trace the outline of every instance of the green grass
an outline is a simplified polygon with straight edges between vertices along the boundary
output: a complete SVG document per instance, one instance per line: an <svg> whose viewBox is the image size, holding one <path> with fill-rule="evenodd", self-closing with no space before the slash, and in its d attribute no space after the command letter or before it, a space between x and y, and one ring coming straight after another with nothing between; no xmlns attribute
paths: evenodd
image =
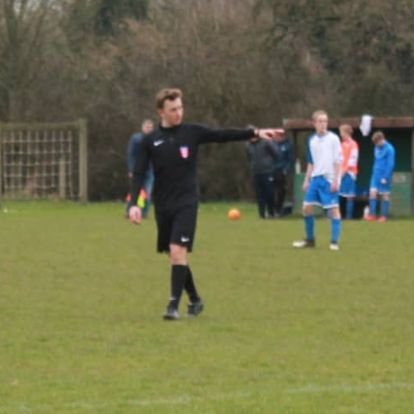
<svg viewBox="0 0 414 414"><path fill-rule="evenodd" d="M161 318L169 291L169 265L166 257L155 253L155 226L152 218L139 227L130 225L123 217L121 204L80 205L52 203L8 204L8 213L0 213L0 414L37 414L224 413L347 413L384 413L401 414L414 412L414 276L413 220L397 220L386 223L345 222L340 252L328 251L329 221L317 220L318 247L314 250L296 251L290 247L293 240L303 236L302 220L258 221L253 205L241 205L242 219L237 222L227 221L226 212L230 204L201 205L195 251L191 256L191 265L206 305L205 313L195 320L164 322Z"/></svg>

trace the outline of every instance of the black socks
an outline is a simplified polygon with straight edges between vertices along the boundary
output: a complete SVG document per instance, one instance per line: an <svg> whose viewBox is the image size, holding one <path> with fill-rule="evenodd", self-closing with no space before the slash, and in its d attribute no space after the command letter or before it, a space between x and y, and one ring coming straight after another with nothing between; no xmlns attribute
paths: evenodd
<svg viewBox="0 0 414 414"><path fill-rule="evenodd" d="M171 270L171 289L170 306L176 308L177 310L187 277L187 266L183 265L172 265Z"/></svg>
<svg viewBox="0 0 414 414"><path fill-rule="evenodd" d="M187 266L187 276L186 281L184 286L187 293L189 297L191 303L199 302L200 298L196 289L191 270L189 266Z"/></svg>
<svg viewBox="0 0 414 414"><path fill-rule="evenodd" d="M196 302L200 300L194 282L191 270L188 265L171 265L171 294L169 306L178 309L179 304L182 293L184 289L186 290L192 303Z"/></svg>

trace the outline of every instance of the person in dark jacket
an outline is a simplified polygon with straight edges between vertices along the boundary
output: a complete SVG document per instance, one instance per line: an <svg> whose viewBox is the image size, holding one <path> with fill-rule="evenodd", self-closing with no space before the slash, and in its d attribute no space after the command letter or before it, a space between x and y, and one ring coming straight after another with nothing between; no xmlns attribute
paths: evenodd
<svg viewBox="0 0 414 414"><path fill-rule="evenodd" d="M268 218L273 218L275 214L274 179L273 172L275 163L278 156L278 149L274 141L261 140L253 136L246 145L247 156L249 161L258 208L259 217L263 219Z"/></svg>
<svg viewBox="0 0 414 414"><path fill-rule="evenodd" d="M288 177L292 173L293 165L293 147L291 143L287 138L283 129L280 129L278 133L275 136L274 141L276 144L278 152L278 156L274 166L274 173L275 199L275 213L279 216L283 216L283 208L286 196Z"/></svg>
<svg viewBox="0 0 414 414"><path fill-rule="evenodd" d="M141 223L141 210L136 202L144 183L145 174L150 163L152 163L155 179L154 183L153 200L158 233L157 246L158 252L165 252L169 254L171 269L170 299L163 317L167 320L179 320L178 308L183 289L187 292L190 302L188 306L188 316L196 317L203 309L204 304L197 290L188 261L188 252L192 251L196 227L198 205L197 158L199 145L215 142L220 143L247 140L255 136L262 139L271 139L274 134L274 129L212 129L201 125L182 123L184 113L181 89L163 89L157 94L156 105L160 120L160 125L155 131L144 137L131 180L131 199L129 209L130 222L137 224Z"/></svg>
<svg viewBox="0 0 414 414"><path fill-rule="evenodd" d="M132 178L135 165L140 149L141 143L145 135L151 133L154 128L154 122L150 119L145 119L142 123L140 132L133 133L129 140L127 148L127 157L128 179ZM153 184L154 178L152 168L150 165L146 173L143 192L141 194L142 200L138 200L141 204L143 218L147 217L150 207ZM129 204L130 194L128 194L127 199ZM126 208L128 209L128 203Z"/></svg>

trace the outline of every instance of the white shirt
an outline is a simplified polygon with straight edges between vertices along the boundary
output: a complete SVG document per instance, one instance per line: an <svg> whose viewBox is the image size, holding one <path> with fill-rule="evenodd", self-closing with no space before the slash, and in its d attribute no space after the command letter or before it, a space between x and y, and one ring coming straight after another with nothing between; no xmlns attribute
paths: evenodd
<svg viewBox="0 0 414 414"><path fill-rule="evenodd" d="M313 177L318 176L324 176L329 182L333 182L337 166L341 163L342 157L342 151L339 136L329 130L327 133L321 136L317 135L316 133L310 136L308 142L308 163L312 164L313 168L311 176Z"/></svg>

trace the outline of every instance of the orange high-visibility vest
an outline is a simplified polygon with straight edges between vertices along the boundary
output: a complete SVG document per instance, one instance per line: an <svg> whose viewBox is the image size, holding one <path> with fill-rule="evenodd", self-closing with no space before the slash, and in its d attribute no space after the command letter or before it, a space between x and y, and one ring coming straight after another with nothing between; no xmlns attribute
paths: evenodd
<svg viewBox="0 0 414 414"><path fill-rule="evenodd" d="M358 144L355 140L351 139L352 140L343 141L341 142L342 150L342 166L341 164L342 174L347 172L355 176L358 174L358 166L359 148Z"/></svg>

